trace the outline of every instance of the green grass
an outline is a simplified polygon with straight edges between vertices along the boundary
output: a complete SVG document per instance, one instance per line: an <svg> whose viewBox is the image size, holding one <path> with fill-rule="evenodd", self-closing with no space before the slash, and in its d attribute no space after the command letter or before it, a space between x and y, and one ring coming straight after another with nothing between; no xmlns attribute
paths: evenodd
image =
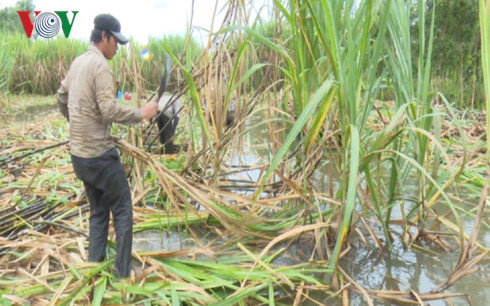
<svg viewBox="0 0 490 306"><path fill-rule="evenodd" d="M480 12L480 19L482 42L482 63L483 69L485 90L486 100L486 123L487 145L487 165L490 165L490 138L488 135L490 128L490 48L487 46L490 41L490 32L489 28L490 18L490 6L488 2L483 0L479 0Z"/></svg>

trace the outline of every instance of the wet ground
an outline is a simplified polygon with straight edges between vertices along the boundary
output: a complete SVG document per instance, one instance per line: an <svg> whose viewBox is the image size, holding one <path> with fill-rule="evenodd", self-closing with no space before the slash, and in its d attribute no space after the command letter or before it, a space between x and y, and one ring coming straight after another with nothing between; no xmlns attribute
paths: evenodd
<svg viewBox="0 0 490 306"><path fill-rule="evenodd" d="M344 257L340 259L340 263L345 272L366 289L403 291L412 290L419 293L428 293L446 280L457 261L460 253L460 249L445 250L436 245L422 244L425 250L415 248L405 248L397 237L393 243L393 255L387 249L380 251L366 232L367 246L360 240L356 234L351 235L350 251ZM480 270L463 278L441 293L466 293L473 305L486 305L490 298L490 260L484 260L478 266ZM140 250L157 251L170 251L194 247L197 243L188 235L174 232L168 233L150 232L135 233L135 248ZM276 265L292 265L308 261L314 249L312 242L307 236L288 245L288 249L272 262ZM484 246L490 246L490 231L484 225L480 230L479 241ZM256 180L259 174L259 170L244 171L233 178ZM255 156L256 149L244 148L250 154L241 157L241 161L245 160L250 165L261 159ZM366 302L361 295L351 294L350 299L350 305L362 305ZM469 217L462 221L467 234L471 233L474 221ZM468 298L459 297L450 299L456 305L468 305ZM440 300L432 300L426 305L450 305L450 301ZM378 221L372 219L373 229L377 231L376 235L382 240L383 236L381 229L373 225ZM399 210L393 209L393 219L402 218ZM327 179L317 183L327 189L330 184ZM406 188L408 192L416 190L416 185ZM324 301L324 296L316 296L319 302ZM389 303L374 302L378 305L392 305ZM444 210L445 205L441 204L439 210ZM264 148L259 148L259 155L263 152ZM399 230L393 225L394 233ZM338 182L333 182L335 190ZM277 249L287 245L282 243ZM253 250L258 253L262 250ZM205 239L203 244L209 240ZM478 200L474 197L473 201Z"/></svg>
<svg viewBox="0 0 490 306"><path fill-rule="evenodd" d="M423 250L415 248L407 249L397 239L393 244L393 255L386 250L382 253L369 238L367 247L354 237L350 245L351 249L340 261L341 266L353 279L366 289L405 291L411 289L420 293L425 293L429 292L445 281L458 259L460 249L445 250L434 245L425 245ZM134 234L134 249L148 251L172 251L195 247L196 243L191 237L180 232L166 232L148 231ZM480 270L461 279L442 293L454 292L467 293L473 305L487 305L490 300L490 260L486 259L478 265ZM251 166L259 164L261 160L269 158L269 140L264 129L253 133L253 138L244 138L245 143L240 156L230 159L229 164ZM287 251L275 260L274 264L293 264L306 260L310 257L313 247L303 240L290 245ZM23 112L16 115L16 121L21 122L32 120L36 117L56 111L56 105L50 105L30 107ZM255 169L237 174L232 178L256 182L261 170ZM482 226L479 237L479 242L488 247L490 243L490 232L487 227ZM336 189L336 182L329 182L327 176L320 176L316 178L318 185L325 189L332 188ZM351 294L351 305L361 305L366 303L362 297ZM465 232L470 233L474 222L471 218L465 218L463 222ZM456 305L468 305L467 298L455 298L451 301ZM428 302L428 305L449 305L450 301L437 300ZM395 209L393 219L401 217ZM380 228L377 236L383 238ZM474 199L468 202L476 201L477 197L468 195ZM328 167L328 163L324 163L322 167ZM204 239L200 242L206 243L208 239ZM319 295L318 300L323 300Z"/></svg>

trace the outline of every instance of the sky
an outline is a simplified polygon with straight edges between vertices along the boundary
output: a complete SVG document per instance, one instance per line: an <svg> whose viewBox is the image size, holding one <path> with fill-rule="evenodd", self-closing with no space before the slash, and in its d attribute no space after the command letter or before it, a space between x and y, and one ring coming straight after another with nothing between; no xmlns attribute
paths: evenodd
<svg viewBox="0 0 490 306"><path fill-rule="evenodd" d="M42 12L69 11L67 16L70 22L73 16L71 11L79 11L75 18L69 38L88 40L93 26L93 20L96 15L102 13L110 13L120 21L122 34L128 37L132 36L136 40L141 43L147 42L149 37L158 37L171 34L184 34L189 25L191 16L192 0L141 0L131 1L109 0L79 0L75 1L63 0L34 0L35 9ZM210 29L214 9L216 4L216 0L194 0L194 7L193 26L197 28ZM207 40L206 31L198 31L194 29L193 36L198 40L202 39ZM17 0L0 0L0 9L9 6L14 6ZM220 13L214 23L214 29L220 27L224 13ZM223 7L227 0L218 0L217 12ZM254 1L254 5L264 2L264 0Z"/></svg>

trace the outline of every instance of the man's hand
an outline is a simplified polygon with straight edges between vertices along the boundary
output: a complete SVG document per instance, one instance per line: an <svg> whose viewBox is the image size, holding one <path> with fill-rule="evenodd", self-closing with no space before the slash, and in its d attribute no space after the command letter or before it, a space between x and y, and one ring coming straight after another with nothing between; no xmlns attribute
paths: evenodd
<svg viewBox="0 0 490 306"><path fill-rule="evenodd" d="M158 110L158 104L155 102L151 102L146 104L141 108L141 110L142 120L149 119L155 116Z"/></svg>

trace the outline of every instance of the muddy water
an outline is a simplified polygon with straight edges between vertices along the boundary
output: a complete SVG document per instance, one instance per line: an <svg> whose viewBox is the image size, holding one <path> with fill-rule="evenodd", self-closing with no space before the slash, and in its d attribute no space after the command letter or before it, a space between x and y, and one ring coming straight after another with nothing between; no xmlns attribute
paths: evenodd
<svg viewBox="0 0 490 306"><path fill-rule="evenodd" d="M364 233L368 243L367 247L354 233L352 237L351 249L339 262L342 267L352 278L366 289L406 291L411 289L420 293L428 293L447 280L459 257L460 249L445 250L435 245L423 245L424 251L416 248L406 249L398 238L394 241L392 254L387 250L380 251L376 246L368 233ZM441 293L465 293L474 305L490 305L490 260L480 261L478 271L463 278ZM338 181L325 174L330 173L335 177L335 171L329 162L320 163L321 170L317 171L314 178L316 187L324 192L334 194L338 189ZM308 259L313 248L306 243L300 243L301 246L293 245L278 263L293 264L300 260ZM253 134L255 139L250 139L251 148L245 160L261 160L268 156L266 148L259 145L269 141L260 138L265 135L261 132ZM474 212L478 202L478 195L471 194L463 195L460 190L458 197L464 199L466 204L465 210ZM429 301L427 305L450 305L451 301L456 305L468 305L468 298L454 298L450 301L440 300ZM409 198L416 198L417 185L415 180L407 179L408 184L404 188L404 197ZM482 224L478 240L484 247L490 247L490 230ZM475 221L469 217L463 219L463 226L466 233L470 235ZM362 305L366 303L360 295L351 294L350 298L351 305ZM443 215L450 210L447 205L441 202L434 206L439 215ZM392 220L401 219L402 216L399 205L392 210ZM378 238L382 240L384 236L380 227L372 226ZM392 227L395 233L401 234L401 228ZM413 204L408 202L405 204L405 212ZM378 220L373 220L372 225L379 224ZM488 224L488 208L485 220ZM377 304L384 305L377 300ZM322 297L317 297L320 302ZM450 242L455 245L455 241Z"/></svg>
<svg viewBox="0 0 490 306"><path fill-rule="evenodd" d="M14 121L18 123L33 122L39 120L41 117L58 111L58 108L56 104L42 104L40 105L33 105L27 107L23 110L14 114Z"/></svg>
<svg viewBox="0 0 490 306"><path fill-rule="evenodd" d="M357 282L366 289L381 290L407 291L411 289L419 293L428 293L446 280L458 259L460 249L445 250L434 245L422 245L426 250L420 250L416 248L405 249L396 233L400 234L400 228L392 226L395 237L392 255L387 249L380 251L368 234L363 233L369 245L365 245L356 233L350 235L350 243L351 249L340 261L342 268ZM463 278L441 293L466 293L473 305L489 305L490 297L490 281L486 278L490 276L490 259L479 263L480 270ZM185 248L195 247L196 243L188 235L172 232L168 234L154 231L135 234L135 249L161 251L179 250ZM313 251L312 239L306 236L300 241L290 244L288 249L273 261L273 265L292 265L308 261ZM264 161L264 152L268 152L265 144L261 146L256 143L251 146L247 145L243 146L242 156L229 159L234 163L250 165ZM327 177L319 175L315 178L317 187L327 192L331 187L335 193L338 187L338 182L334 181L330 182ZM427 305L464 305L468 305L468 299L464 297L457 297L450 301L440 300L427 301ZM232 176L236 179L257 180L260 174L260 170L251 170ZM490 246L490 231L483 226L479 236L479 242L485 246ZM350 305L365 305L366 301L360 295L350 294ZM474 220L467 218L462 220L465 232L469 234L472 229ZM379 239L383 240L383 235L375 220L368 220ZM415 180L407 180L412 184L406 186L405 192L414 195L416 190ZM444 214L448 209L444 203L439 203L435 205L439 214ZM401 219L401 214L399 207L395 207L392 213L392 219ZM325 296L320 294L311 296L321 303L325 301ZM320 172L328 173L329 163L324 163ZM375 300L375 305L392 305L389 301L385 303ZM465 197L475 203L477 199L473 194ZM472 206L464 207L467 211L476 206ZM405 209L413 204L406 202ZM324 303L334 303L333 299ZM203 243L207 243L209 239L204 239ZM286 246L280 244L277 249ZM460 197L464 196L459 192Z"/></svg>
<svg viewBox="0 0 490 306"><path fill-rule="evenodd" d="M341 266L352 278L366 289L381 290L407 291L411 289L419 293L429 293L447 280L458 259L460 252L459 248L445 250L434 244L422 244L423 249L415 248L406 249L401 242L401 228L391 227L395 236L392 255L387 249L380 251L366 232L367 246L356 235L352 235L351 250L340 261ZM454 298L450 301L442 300L428 301L428 305L461 305L468 305L468 299L474 305L490 305L490 260L486 259L478 264L479 270L461 279L441 293L465 293L468 297ZM271 162L272 158L269 153L269 136L264 128L249 134L251 138L246 139L246 145L241 147L243 151L231 159L231 163L241 165L252 165ZM275 260L274 264L294 264L308 260L314 247L303 241L291 245L288 251ZM321 175L336 172L327 160L320 164L321 170L315 174L315 184L318 189L333 194L338 190L338 183L335 179L330 181L330 175ZM469 193L465 195L460 190L457 194L459 198L464 199L463 209L475 213L479 195ZM408 179L404 191L404 198L416 198L417 185L415 179ZM490 231L487 226L482 225L478 240L484 247L490 247ZM246 178L256 182L260 174L260 170L251 170L241 174L241 178ZM470 217L463 218L463 226L466 233L470 235L475 221ZM443 215L450 210L445 203L441 202L434 206L439 215ZM351 305L360 305L365 304L364 299L359 295L351 294ZM383 240L384 236L378 226L378 220L372 220L372 228L379 239ZM403 219L399 205L392 210L392 220ZM407 212L413 203L407 201L404 205ZM446 238L453 246L458 245L450 238ZM488 208L485 220L488 223ZM318 297L318 301L322 301L323 297ZM385 303L375 302L381 306Z"/></svg>
<svg viewBox="0 0 490 306"><path fill-rule="evenodd" d="M368 247L355 235L351 235L351 250L340 261L342 268L357 282L366 289L405 291L411 289L419 293L428 293L446 280L459 256L459 250L446 251L435 247L426 246L429 251L420 251L416 249L405 249L398 239L393 244L394 251L392 256L387 250L380 251L368 238ZM135 233L133 246L134 250L149 251L172 251L197 247L197 243L188 235L177 232L146 231ZM466 293L474 305L487 305L490 298L490 286L487 277L490 271L490 260L479 263L480 270L462 279L441 293ZM273 265L292 265L307 261L312 254L314 248L311 237L305 236L300 241L290 244L288 249L273 261ZM363 305L367 303L360 295L350 294L350 305ZM482 231L480 242L484 245L490 245L490 235L489 231ZM468 305L467 298L452 298L453 305ZM450 305L448 301L442 300L429 301L427 305ZM324 301L325 297L320 294L311 296L320 302ZM471 228L473 224L471 220L464 220L465 228ZM376 300L375 305L392 305L389 303L382 303ZM202 238L201 242L207 244L211 238ZM382 235L380 231L376 234L382 239ZM278 245L276 249L287 246L285 245Z"/></svg>
<svg viewBox="0 0 490 306"><path fill-rule="evenodd" d="M164 252L173 251L192 248L197 246L197 243L191 237L187 237L183 234L179 232L169 232L169 233L158 231L152 230L135 233L133 237L133 250L140 251L147 251ZM201 240L202 244L205 241Z"/></svg>
<svg viewBox="0 0 490 306"><path fill-rule="evenodd" d="M339 261L344 270L357 282L366 289L404 291L411 289L419 293L428 293L446 280L458 259L459 251L446 252L440 249L430 249L437 254L409 249L404 249L400 242L396 241L393 246L394 254L390 255L386 249L384 254L373 246L369 248L351 243L352 250ZM490 272L490 261L480 263L481 270L462 279L441 293L466 293L474 305L486 305L490 298L490 285L484 274ZM453 305L468 305L467 298L452 298ZM362 304L363 300L361 296L351 295L352 304ZM447 305L447 301L441 300L428 301L428 305Z"/></svg>
<svg viewBox="0 0 490 306"><path fill-rule="evenodd" d="M406 291L411 289L419 293L429 293L447 280L460 255L460 249L456 247L455 241L448 237L443 238L454 245L454 249L444 249L438 245L422 242L418 244L424 249L413 247L408 249L403 246L400 238L402 234L401 228L393 225L391 227L395 238L392 255L386 248L382 251L377 248L372 239L368 239L368 247L354 234L352 238L351 249L340 261L341 266L352 278L366 289L382 290ZM490 260L486 259L478 264L479 270L458 281L440 293L466 293L467 297L451 298L453 305L468 305L468 297L474 305L489 305L490 297ZM477 241L484 246L490 246L490 232L488 228L482 227ZM473 218L463 218L463 227L468 236L471 232L474 224ZM450 209L445 204L441 202L434 206L441 216ZM450 305L450 301L440 300L428 301L427 305ZM383 239L382 228L371 226L378 238ZM363 304L361 296L351 295L353 304ZM396 207L393 211L393 219L401 219L400 208ZM475 207L476 203L462 207L468 211ZM406 211L410 204L406 203ZM372 224L379 223L373 220ZM369 238L369 233L364 236ZM416 190L415 186L409 186Z"/></svg>

